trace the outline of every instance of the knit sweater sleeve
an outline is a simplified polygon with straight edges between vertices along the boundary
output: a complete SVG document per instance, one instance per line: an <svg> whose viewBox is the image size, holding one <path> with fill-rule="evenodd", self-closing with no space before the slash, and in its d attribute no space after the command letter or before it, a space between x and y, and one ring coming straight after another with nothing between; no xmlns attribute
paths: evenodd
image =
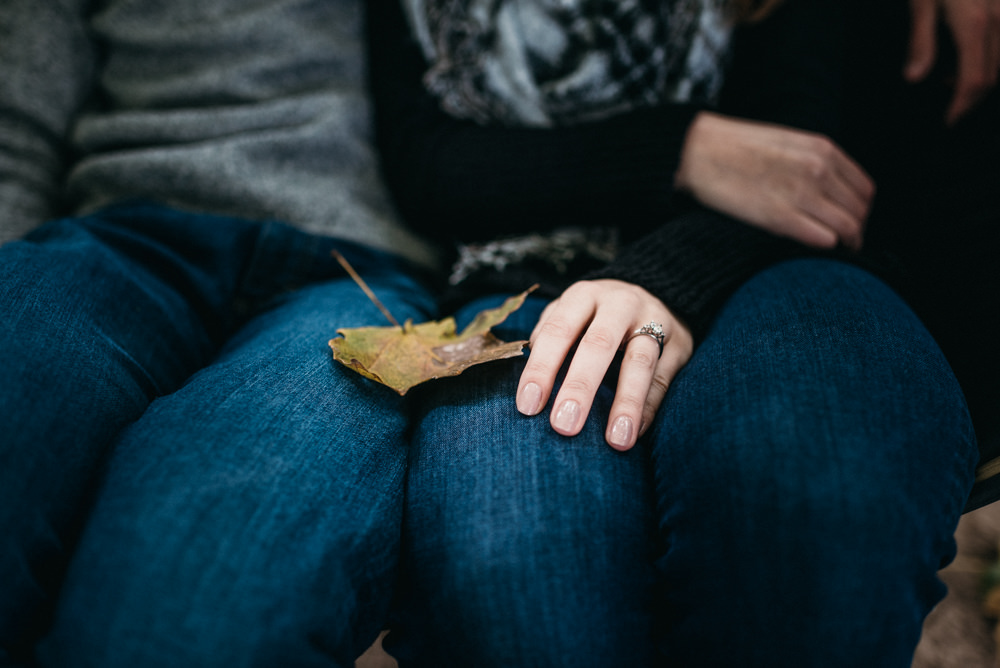
<svg viewBox="0 0 1000 668"><path fill-rule="evenodd" d="M421 83L427 64L411 32L398 0L372 0L369 4L370 77L375 106L376 139L381 153L383 171L397 204L411 225L436 239L470 241L567 225L614 224L619 221L661 220L674 198L673 183L686 130L699 108L685 104L635 112L605 120L569 126L538 128L482 125L448 116Z"/></svg>
<svg viewBox="0 0 1000 668"><path fill-rule="evenodd" d="M696 340L703 338L716 314L727 298L744 282L757 272L781 260L818 253L796 243L774 236L707 208L696 208L678 216L628 247L610 264L585 276L589 280L611 278L639 285L663 301L690 329Z"/></svg>
<svg viewBox="0 0 1000 668"><path fill-rule="evenodd" d="M0 243L20 237L45 220L61 213L62 182L69 158L67 136L76 113L89 95L93 81L95 53L86 29L86 0L4 0L0 5Z"/></svg>

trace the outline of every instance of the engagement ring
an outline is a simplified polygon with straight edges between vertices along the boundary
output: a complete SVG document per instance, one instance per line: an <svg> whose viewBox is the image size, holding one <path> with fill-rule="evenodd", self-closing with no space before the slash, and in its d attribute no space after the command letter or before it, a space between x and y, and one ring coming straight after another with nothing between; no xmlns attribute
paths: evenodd
<svg viewBox="0 0 1000 668"><path fill-rule="evenodd" d="M659 355L662 356L664 340L664 332L661 324L651 320L649 323L635 330L626 341L626 344L634 338L638 336L649 336L655 340L659 347Z"/></svg>

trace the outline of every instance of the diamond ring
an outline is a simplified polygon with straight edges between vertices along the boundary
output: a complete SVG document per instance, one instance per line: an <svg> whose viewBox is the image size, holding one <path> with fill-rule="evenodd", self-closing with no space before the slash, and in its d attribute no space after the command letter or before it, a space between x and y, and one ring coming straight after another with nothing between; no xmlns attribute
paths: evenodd
<svg viewBox="0 0 1000 668"><path fill-rule="evenodd" d="M664 341L664 333L662 325L654 321L650 321L649 323L633 331L626 341L626 344L634 338L641 336L649 336L655 340L659 347L659 355L662 356Z"/></svg>

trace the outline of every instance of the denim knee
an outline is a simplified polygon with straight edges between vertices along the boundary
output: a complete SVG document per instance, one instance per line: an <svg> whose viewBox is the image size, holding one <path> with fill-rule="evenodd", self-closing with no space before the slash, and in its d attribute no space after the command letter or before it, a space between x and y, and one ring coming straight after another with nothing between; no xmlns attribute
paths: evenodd
<svg viewBox="0 0 1000 668"><path fill-rule="evenodd" d="M5 334L0 359L0 414L5 422L0 449L0 524L5 528L5 544L0 550L0 576L6 587L0 606L0 647L29 646L42 627L92 497L96 479L118 431L140 416L152 398L177 386L212 350L196 313L171 298L169 287L136 270L129 260L89 230L85 221L64 219L38 230L30 240L6 244L0 251L0 328Z"/></svg>
<svg viewBox="0 0 1000 668"><path fill-rule="evenodd" d="M48 254L41 280L23 274L16 283L0 282L0 298L10 286L29 296L14 306L38 304L52 330L35 347L58 360L50 372L90 369L51 386L52 402L24 420L36 430L17 451L18 465L1 469L0 479L21 480L18 487L0 485L12 515L30 519L44 543L21 531L0 554L0 573L9 574L12 591L0 612L0 643L12 638L26 654L36 639L22 632L32 607L55 617L48 637L37 647L39 660L61 665L235 662L349 664L375 637L385 621L397 564L405 452L406 412L399 397L336 364L326 343L339 328L381 323L378 310L329 255L334 244L349 257L399 319L428 320L434 311L434 297L424 289L420 273L383 253L311 236L278 224L256 225L142 207L110 213L86 223L70 221L47 226L27 243L4 246L2 254ZM50 507L79 519L89 510L79 501L81 487L98 495L53 612L51 601L63 574L51 553L71 550L76 537L48 530ZM88 427L101 431L111 461L98 461ZM117 403L112 390L135 398L128 415L111 414ZM6 399L29 385L0 387L0 407L16 413ZM137 389L123 381L136 366L149 372ZM37 591L35 571L49 576L50 591ZM54 470L31 476L32 458ZM47 438L53 416L65 439ZM67 398L72 411L54 410L54 401ZM47 301L38 298L49 283L58 283ZM52 455L38 443L63 447Z"/></svg>
<svg viewBox="0 0 1000 668"><path fill-rule="evenodd" d="M123 433L110 460L97 501L68 574L52 629L37 651L42 665L282 665L348 665L373 641L385 620L397 569L406 455L406 403L402 398L333 362L325 343L338 322L364 318L370 305L354 284L342 281L299 289L247 324L214 361L177 391L158 400Z"/></svg>
<svg viewBox="0 0 1000 668"><path fill-rule="evenodd" d="M900 665L918 638L921 619L943 593L934 573L953 553L952 532L970 483L976 447L960 390L934 341L902 301L885 285L860 270L824 260L781 264L746 284L726 306L711 333L676 380L654 429L654 458L660 526L667 548L657 564L666 580L672 621L663 648L681 659L700 656L696 665L720 665L735 652L751 665L782 665L774 657L787 657L787 665Z"/></svg>
<svg viewBox="0 0 1000 668"><path fill-rule="evenodd" d="M399 618L389 637L394 652L405 663L419 665L545 666L558 665L646 665L651 652L652 519L647 454L640 449L619 454L604 443L602 421L590 420L580 436L565 439L551 430L546 416L524 417L514 407L514 391L521 364L504 363L471 371L454 381L446 381L419 398L411 451L404 530L403 591Z"/></svg>

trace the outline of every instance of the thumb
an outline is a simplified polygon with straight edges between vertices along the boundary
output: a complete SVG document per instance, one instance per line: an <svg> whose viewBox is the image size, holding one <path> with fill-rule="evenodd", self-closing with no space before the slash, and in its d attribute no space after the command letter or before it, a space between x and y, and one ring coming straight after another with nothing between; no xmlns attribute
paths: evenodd
<svg viewBox="0 0 1000 668"><path fill-rule="evenodd" d="M911 14L911 26L907 61L904 70L904 78L911 82L918 82L927 76L936 58L936 49L937 9L936 0L910 0Z"/></svg>

